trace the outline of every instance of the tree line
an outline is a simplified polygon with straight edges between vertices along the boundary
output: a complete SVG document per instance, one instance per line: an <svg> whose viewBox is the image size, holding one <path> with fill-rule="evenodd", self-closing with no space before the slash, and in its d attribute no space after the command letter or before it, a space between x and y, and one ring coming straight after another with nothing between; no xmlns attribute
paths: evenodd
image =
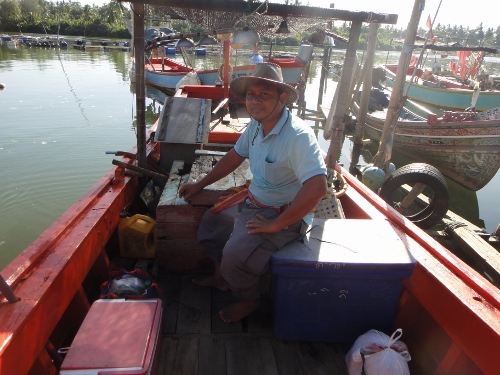
<svg viewBox="0 0 500 375"><path fill-rule="evenodd" d="M129 11L121 6L118 2L111 2L102 6L82 5L78 2L66 1L54 2L43 0L0 0L0 30L4 32L25 34L26 33L53 34L94 37L127 38L131 37L123 19L122 13L125 12L125 16L130 17Z"/></svg>
<svg viewBox="0 0 500 375"><path fill-rule="evenodd" d="M90 37L127 38L131 37L123 18L131 19L130 11L115 0L101 6L82 5L78 2L68 1L61 1L53 2L45 0L0 0L0 31L11 33L26 33L55 34ZM473 46L500 47L500 25L496 29L483 27L482 23L475 28L459 26L443 25L438 23L434 28L433 35L441 42ZM404 40L406 31L393 25L386 25L379 28L377 43L377 50L392 50L397 51L402 48L402 44L396 41ZM273 43L278 45L289 46L300 45L314 30L308 30L301 34L291 35L284 38L262 38L263 44ZM183 33L205 31L198 25L194 25L182 20L172 20L172 27L176 30ZM331 31L347 39L349 37L350 23L337 21L329 24ZM368 25L364 23L358 48L365 48L368 35ZM153 19L161 19L162 15L158 9L153 7L146 7L146 15ZM419 36L426 36L429 30L420 28L418 32ZM289 3L301 4L299 0L294 0Z"/></svg>

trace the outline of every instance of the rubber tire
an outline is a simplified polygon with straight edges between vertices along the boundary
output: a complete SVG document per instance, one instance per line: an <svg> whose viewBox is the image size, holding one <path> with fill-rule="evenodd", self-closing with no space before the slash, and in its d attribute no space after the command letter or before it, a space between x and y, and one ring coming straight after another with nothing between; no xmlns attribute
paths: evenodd
<svg viewBox="0 0 500 375"><path fill-rule="evenodd" d="M429 164L421 163L413 163L404 166L398 169L389 177L381 188L379 194L382 199L392 206L393 204L391 198L393 194L397 189L406 184L423 183L433 190L434 195L428 206L418 213L412 216L405 216L411 221L419 227L423 229L429 229L440 221L448 211L449 203L449 190L445 179L439 170Z"/></svg>

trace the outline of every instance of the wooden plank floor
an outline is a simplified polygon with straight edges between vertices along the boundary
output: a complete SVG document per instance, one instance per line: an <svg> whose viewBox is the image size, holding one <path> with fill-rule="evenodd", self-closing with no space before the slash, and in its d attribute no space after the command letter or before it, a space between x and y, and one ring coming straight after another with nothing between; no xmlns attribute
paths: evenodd
<svg viewBox="0 0 500 375"><path fill-rule="evenodd" d="M295 375L348 374L345 362L345 356L351 344L318 343L313 342L283 341L275 338L272 333L271 304L269 298L264 298L260 309L250 316L237 323L223 323L218 316L218 310L235 300L230 293L194 285L191 281L196 275L176 275L160 275L156 278L163 292L162 342L160 348L160 358L158 374L184 375Z"/></svg>

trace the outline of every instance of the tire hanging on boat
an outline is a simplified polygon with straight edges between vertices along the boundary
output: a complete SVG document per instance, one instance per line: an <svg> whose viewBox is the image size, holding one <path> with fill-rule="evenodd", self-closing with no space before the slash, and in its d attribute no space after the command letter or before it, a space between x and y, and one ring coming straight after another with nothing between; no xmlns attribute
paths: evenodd
<svg viewBox="0 0 500 375"><path fill-rule="evenodd" d="M412 212L407 215L403 213L405 217L421 228L426 229L430 228L439 222L444 216L448 210L449 202L449 193L447 184L445 179L441 172L434 167L424 163L412 163L404 166L398 169L389 177L381 188L379 194L381 198L393 207L397 209L401 202L395 201L395 194L405 185L413 186L419 183L425 185L426 193L430 193L429 204L417 212Z"/></svg>

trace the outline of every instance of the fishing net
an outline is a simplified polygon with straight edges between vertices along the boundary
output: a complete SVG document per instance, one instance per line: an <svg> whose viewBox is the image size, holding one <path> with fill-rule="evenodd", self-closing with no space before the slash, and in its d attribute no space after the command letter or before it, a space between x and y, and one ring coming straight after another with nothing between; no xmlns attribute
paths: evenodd
<svg viewBox="0 0 500 375"><path fill-rule="evenodd" d="M269 37L285 37L289 35L298 34L323 24L325 24L325 19L317 18L307 18L288 16L286 18L287 24L291 34L275 34L284 18L277 16L266 15L266 3L262 3L260 7L250 14L246 14L231 12L218 11L157 6L155 8L162 13L176 19L184 19L193 24L199 25L207 32L246 27L253 28L260 28L272 24L272 28L259 29L259 35Z"/></svg>

